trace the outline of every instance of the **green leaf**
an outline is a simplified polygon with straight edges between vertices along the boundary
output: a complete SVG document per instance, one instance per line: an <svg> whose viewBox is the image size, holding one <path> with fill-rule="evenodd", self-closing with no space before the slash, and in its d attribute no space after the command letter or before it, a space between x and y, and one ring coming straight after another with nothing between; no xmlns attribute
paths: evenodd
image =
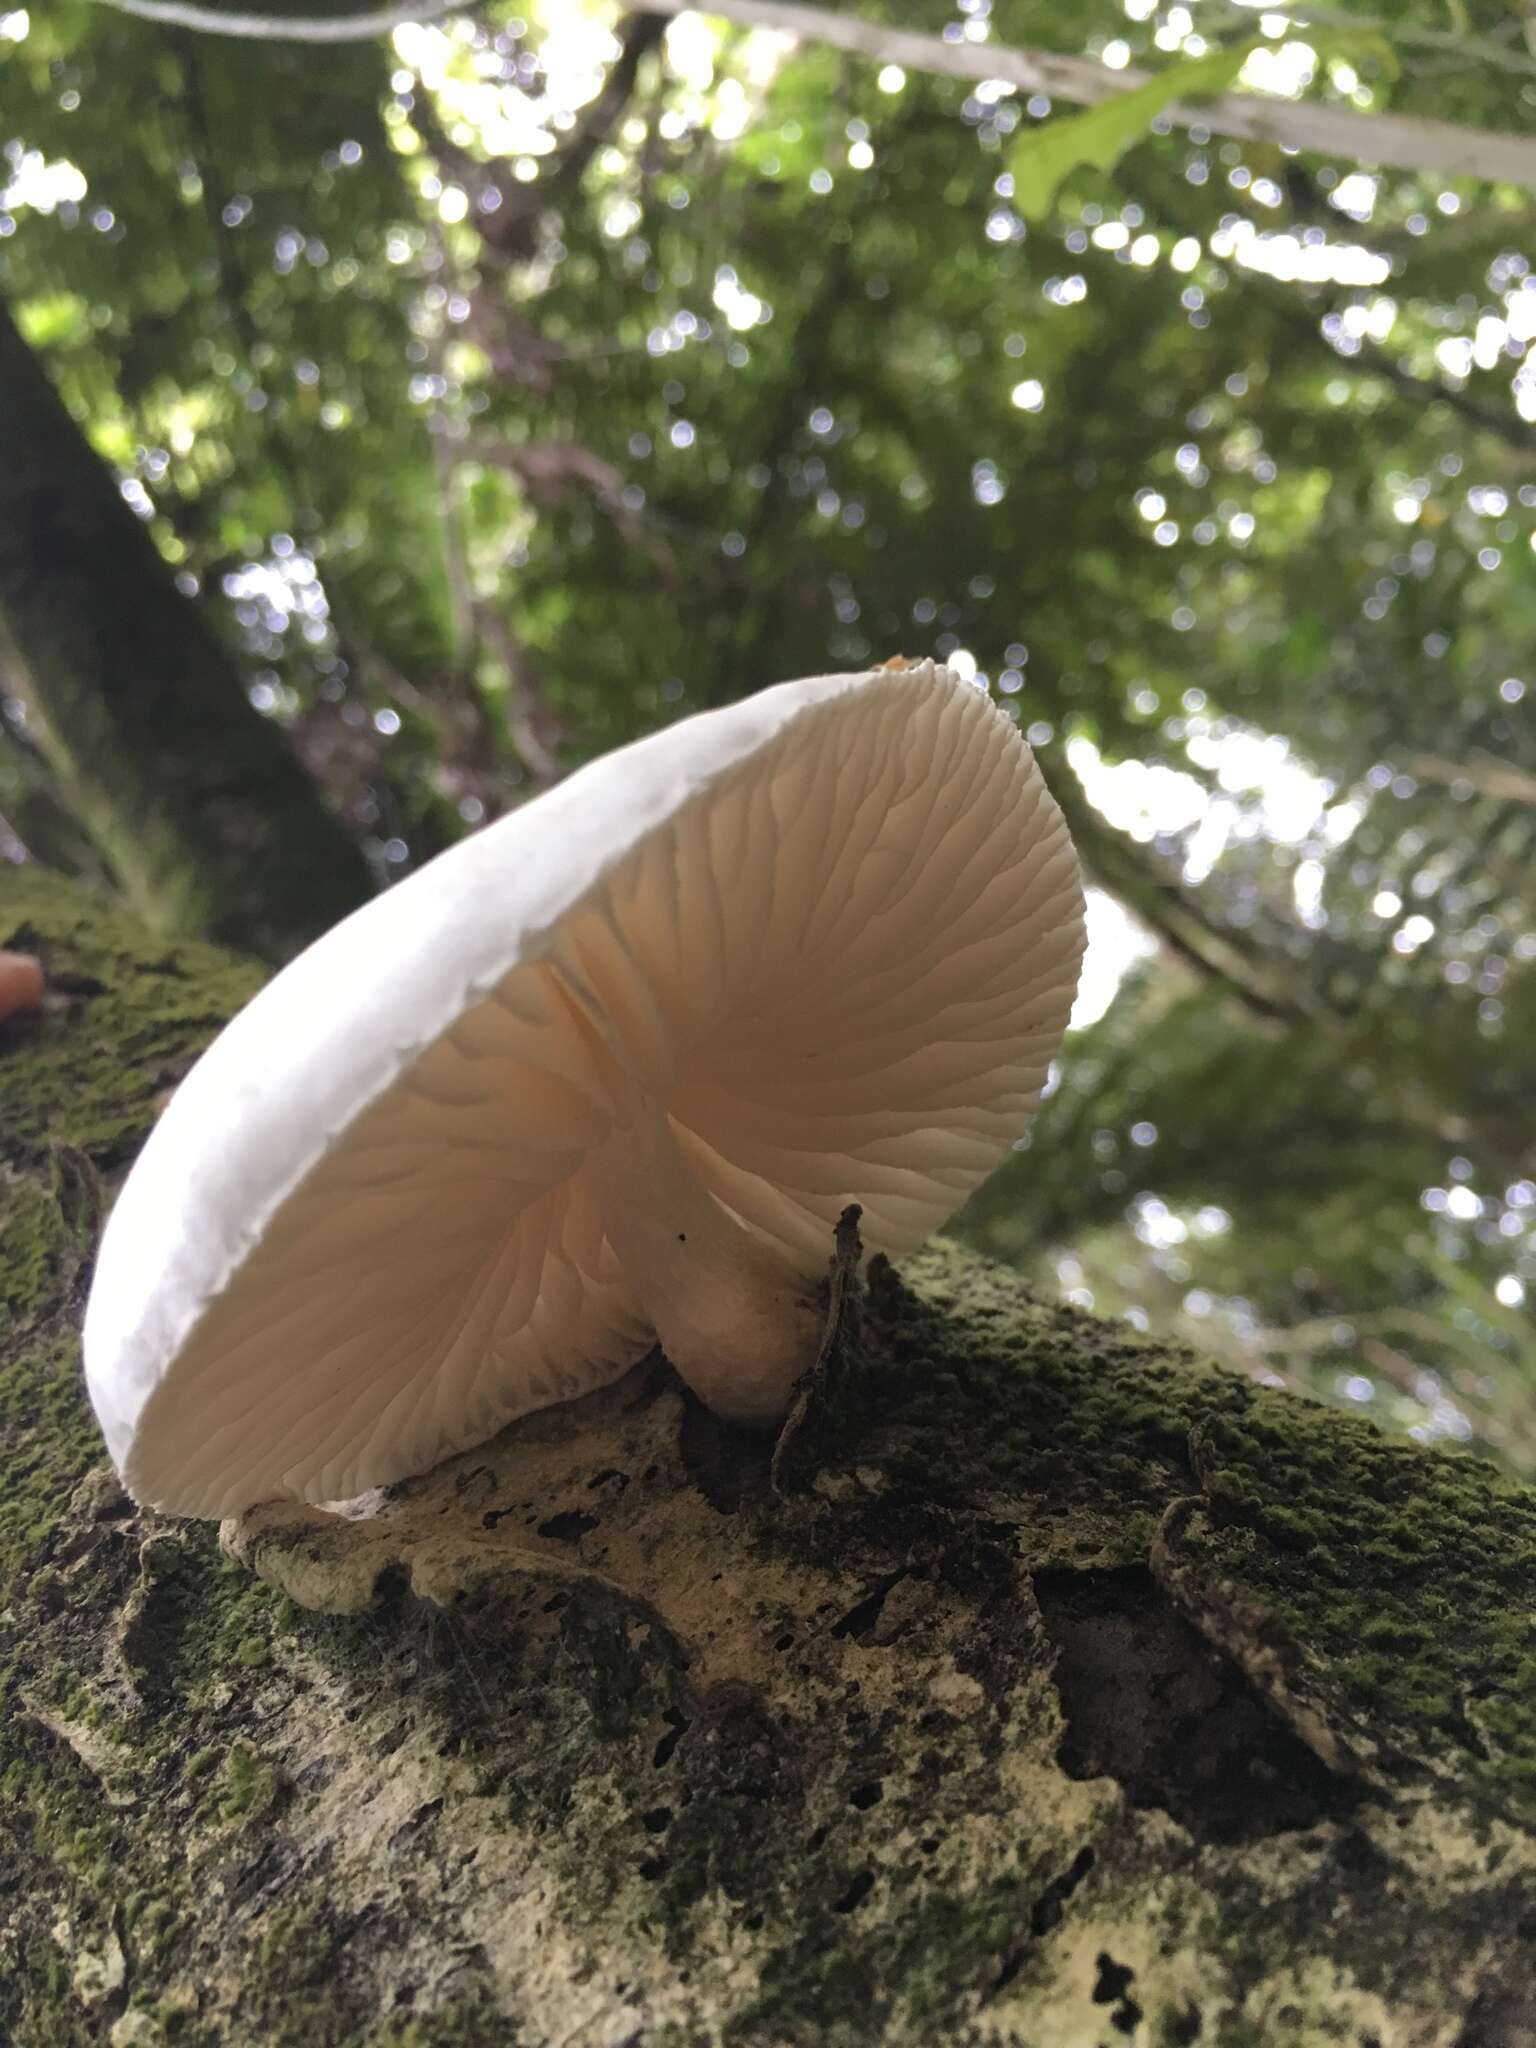
<svg viewBox="0 0 1536 2048"><path fill-rule="evenodd" d="M1261 38L1169 66L1130 91L1121 92L1082 113L1053 120L1024 136L1015 146L1011 160L1015 207L1024 218L1036 221L1049 213L1061 183L1074 169L1086 165L1108 172L1141 137L1155 118L1173 103L1212 96L1231 88L1253 51L1274 46ZM1308 27L1304 39L1315 50L1320 68L1334 57L1356 62L1375 59L1390 80L1401 72L1394 46L1380 31L1344 28L1320 33Z"/></svg>
<svg viewBox="0 0 1536 2048"><path fill-rule="evenodd" d="M89 338L91 330L88 303L79 294L67 291L55 291L20 302L13 309L17 325L29 345L38 349L64 348L77 345Z"/></svg>
<svg viewBox="0 0 1536 2048"><path fill-rule="evenodd" d="M1025 136L1013 149L1014 207L1028 220L1040 219L1049 212L1060 184L1071 171L1085 165L1108 171L1144 133L1155 118L1174 102L1222 93L1233 83L1257 44L1249 42L1219 51L1169 67L1143 83L1077 115L1056 119Z"/></svg>

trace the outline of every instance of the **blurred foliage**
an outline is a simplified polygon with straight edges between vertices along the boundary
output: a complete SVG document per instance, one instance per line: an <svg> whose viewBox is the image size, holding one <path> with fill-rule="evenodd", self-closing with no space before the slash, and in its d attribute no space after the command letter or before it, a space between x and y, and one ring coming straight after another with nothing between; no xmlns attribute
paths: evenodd
<svg viewBox="0 0 1536 2048"><path fill-rule="evenodd" d="M383 869L397 873L590 753L778 678L905 653L969 662L1032 735L1097 882L1153 942L1106 1014L1075 1034L1031 1137L966 1212L971 1235L1101 1307L1172 1324L1240 1364L1536 1468L1536 1347L1523 1298L1536 1284L1536 675L1536 300L1529 193L1463 180L1381 174L1181 129L1068 157L1052 210L1026 225L1012 180L1027 139L1071 117L1012 90L913 73L693 17L666 25L552 0L323 51L156 29L82 0L0 15L0 273L19 320L171 561L241 654L256 704L281 721ZM1352 106L1528 131L1536 101L1536 36L1501 0L1400 0L1320 11L1316 36L1229 1L906 0L902 26L1143 65L1204 63L1258 40L1270 81ZM13 702L0 762L0 842L71 858Z"/></svg>

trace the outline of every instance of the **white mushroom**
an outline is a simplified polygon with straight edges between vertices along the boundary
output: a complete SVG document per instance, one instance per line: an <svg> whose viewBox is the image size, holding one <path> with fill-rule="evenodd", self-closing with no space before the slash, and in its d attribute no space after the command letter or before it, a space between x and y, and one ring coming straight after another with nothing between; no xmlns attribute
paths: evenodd
<svg viewBox="0 0 1536 2048"><path fill-rule="evenodd" d="M1018 730L982 692L928 664L789 683L616 751L426 866L309 947L235 1018L179 1087L130 1175L105 1232L85 1324L86 1381L113 1458L135 1496L171 1512L229 1515L263 1498L345 1499L489 1437L512 1418L616 1379L658 1339L681 1376L721 1415L757 1423L779 1419L820 1338L819 1285L839 1212L856 1200L871 1250L907 1251L957 1208L1026 1124L1067 1021L1083 945L1081 881L1065 825Z"/></svg>

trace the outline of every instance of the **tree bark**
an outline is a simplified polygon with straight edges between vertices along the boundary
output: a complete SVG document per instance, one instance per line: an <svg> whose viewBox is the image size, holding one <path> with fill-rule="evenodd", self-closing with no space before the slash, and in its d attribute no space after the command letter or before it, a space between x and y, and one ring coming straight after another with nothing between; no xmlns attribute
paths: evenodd
<svg viewBox="0 0 1536 2048"><path fill-rule="evenodd" d="M365 2048L746 2048L1376 2043L1382 2048L1517 2048L1536 2031L1536 1498L1473 1460L1387 1441L1359 1421L1235 1379L1167 1346L1031 1297L1011 1274L940 1244L896 1274L876 1263L851 1330L773 1480L763 1447L712 1424L659 1362L340 1516L276 1505L215 1532L138 1513L114 1483L78 1389L76 1330L100 1206L180 1072L259 975L207 946L163 943L77 887L19 870L0 879L0 942L46 953L49 1007L0 1027L0 2037L19 2048L365 2044Z"/></svg>
<svg viewBox="0 0 1536 2048"><path fill-rule="evenodd" d="M251 707L235 665L198 609L176 589L171 572L0 302L0 631L11 644L36 732L72 811L88 829L125 893L144 916L167 931L204 932L274 960L290 954L354 907L370 892L366 862L338 820L331 816L280 731Z"/></svg>

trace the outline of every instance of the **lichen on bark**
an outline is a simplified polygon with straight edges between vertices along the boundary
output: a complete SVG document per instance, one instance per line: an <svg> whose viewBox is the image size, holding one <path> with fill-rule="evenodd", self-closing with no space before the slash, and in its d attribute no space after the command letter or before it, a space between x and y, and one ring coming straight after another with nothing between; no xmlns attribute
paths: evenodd
<svg viewBox="0 0 1536 2048"><path fill-rule="evenodd" d="M871 1275L854 1331L821 1380L776 1483L763 1450L712 1423L658 1360L589 1401L529 1418L492 1443L339 1516L273 1506L215 1533L136 1513L105 1469L79 1390L75 1334L101 1175L109 1191L179 1073L257 976L216 951L159 942L78 891L27 873L0 878L0 940L47 950L51 1007L0 1032L0 2038L24 2048L73 2044L405 2048L832 2044L1379 2043L1384 2048L1512 2048L1533 2038L1531 1951L1536 1930L1536 1503L1472 1459L1388 1443L1363 1423L1236 1379L1156 1341L1031 1297L1014 1276L947 1244Z"/></svg>

